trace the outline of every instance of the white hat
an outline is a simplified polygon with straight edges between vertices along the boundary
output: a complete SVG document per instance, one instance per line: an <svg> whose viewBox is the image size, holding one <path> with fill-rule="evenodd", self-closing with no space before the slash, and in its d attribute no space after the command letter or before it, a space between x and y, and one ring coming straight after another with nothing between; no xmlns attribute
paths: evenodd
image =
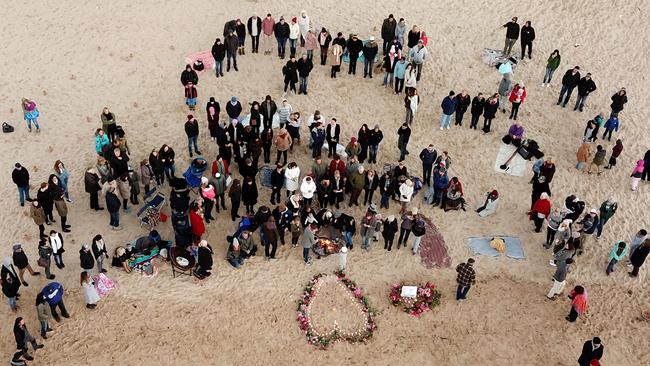
<svg viewBox="0 0 650 366"><path fill-rule="evenodd" d="M413 215L417 215L418 213L418 207L413 207L411 211Z"/></svg>
<svg viewBox="0 0 650 366"><path fill-rule="evenodd" d="M595 214L599 213L598 212L595 208L592 208L590 211L590 213Z"/></svg>
<svg viewBox="0 0 650 366"><path fill-rule="evenodd" d="M374 36L370 36L369 40L372 41L376 40L375 39L375 37Z"/></svg>
<svg viewBox="0 0 650 366"><path fill-rule="evenodd" d="M346 246L343 246L340 251L342 253L347 253L348 250Z"/></svg>
<svg viewBox="0 0 650 366"><path fill-rule="evenodd" d="M208 178L206 177L201 177L201 183L203 184L208 183Z"/></svg>

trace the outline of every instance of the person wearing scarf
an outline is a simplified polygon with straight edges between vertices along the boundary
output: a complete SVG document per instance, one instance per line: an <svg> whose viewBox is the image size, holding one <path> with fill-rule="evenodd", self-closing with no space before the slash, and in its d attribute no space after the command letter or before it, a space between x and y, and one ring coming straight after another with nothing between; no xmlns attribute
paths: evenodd
<svg viewBox="0 0 650 366"><path fill-rule="evenodd" d="M570 322L575 322L579 315L583 314L587 311L588 299L588 295L586 290L581 286L575 286L575 288L570 292L569 297L572 300L571 305L571 309L569 315L564 318Z"/></svg>
<svg viewBox="0 0 650 366"><path fill-rule="evenodd" d="M64 264L62 259L62 255L65 251L63 247L64 243L62 235L54 230L50 232L49 240L56 266L60 269L65 268L65 264Z"/></svg>
<svg viewBox="0 0 650 366"><path fill-rule="evenodd" d="M93 239L91 247L93 255L96 261L97 267L99 273L105 273L108 271L104 267L103 263L105 258L108 258L107 249L104 241L102 236L98 234Z"/></svg>

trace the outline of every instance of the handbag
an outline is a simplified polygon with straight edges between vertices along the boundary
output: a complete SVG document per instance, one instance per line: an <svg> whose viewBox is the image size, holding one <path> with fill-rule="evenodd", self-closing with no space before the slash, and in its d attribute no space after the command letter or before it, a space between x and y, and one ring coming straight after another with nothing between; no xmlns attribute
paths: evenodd
<svg viewBox="0 0 650 366"><path fill-rule="evenodd" d="M47 267L48 263L49 262L45 259L41 257L39 257L37 261L38 266L43 267Z"/></svg>
<svg viewBox="0 0 650 366"><path fill-rule="evenodd" d="M10 133L14 131L14 127L10 125L6 122L5 122L3 123L2 124L2 129L3 133Z"/></svg>

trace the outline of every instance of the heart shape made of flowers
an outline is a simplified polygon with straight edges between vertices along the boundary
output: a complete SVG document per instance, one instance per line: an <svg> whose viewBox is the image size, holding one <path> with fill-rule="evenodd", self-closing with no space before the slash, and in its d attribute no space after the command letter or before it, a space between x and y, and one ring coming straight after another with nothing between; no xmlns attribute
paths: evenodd
<svg viewBox="0 0 650 366"><path fill-rule="evenodd" d="M372 332L376 329L373 317L373 311L369 309L367 299L362 295L359 287L352 281L346 278L344 273L338 272L334 274L318 274L309 283L299 301L297 311L300 328L307 333L308 342L322 348L326 348L331 344L339 340L346 340L352 342L363 342L372 336Z"/></svg>

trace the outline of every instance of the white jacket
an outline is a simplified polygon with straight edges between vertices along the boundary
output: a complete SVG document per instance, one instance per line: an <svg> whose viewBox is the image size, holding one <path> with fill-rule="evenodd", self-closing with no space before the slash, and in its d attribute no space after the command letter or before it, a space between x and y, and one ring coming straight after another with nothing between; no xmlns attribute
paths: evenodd
<svg viewBox="0 0 650 366"><path fill-rule="evenodd" d="M298 17L298 24L300 29L300 33L305 40L307 38L307 34L310 29L310 19L308 15L306 15L303 19L302 14Z"/></svg>
<svg viewBox="0 0 650 366"><path fill-rule="evenodd" d="M292 39L297 39L300 33L300 26L297 24L299 23L293 24L289 23L290 33L289 38Z"/></svg>
<svg viewBox="0 0 650 366"><path fill-rule="evenodd" d="M309 177L304 177L301 184L300 189L303 198L309 199L313 198L314 194L316 191L316 184L315 184L313 179ZM307 178L310 178L310 180L307 180Z"/></svg>
<svg viewBox="0 0 650 366"><path fill-rule="evenodd" d="M285 171L285 186L288 191L295 191L299 189L300 182L299 181L300 174L300 170L297 166L294 168L287 168Z"/></svg>
<svg viewBox="0 0 650 366"><path fill-rule="evenodd" d="M406 184L407 183L402 183L399 188L400 196L400 201L403 202L410 202L413 194L414 193L414 189L413 187Z"/></svg>
<svg viewBox="0 0 650 366"><path fill-rule="evenodd" d="M417 72L418 71L413 68L411 68L405 76L405 87L415 88L417 85Z"/></svg>

